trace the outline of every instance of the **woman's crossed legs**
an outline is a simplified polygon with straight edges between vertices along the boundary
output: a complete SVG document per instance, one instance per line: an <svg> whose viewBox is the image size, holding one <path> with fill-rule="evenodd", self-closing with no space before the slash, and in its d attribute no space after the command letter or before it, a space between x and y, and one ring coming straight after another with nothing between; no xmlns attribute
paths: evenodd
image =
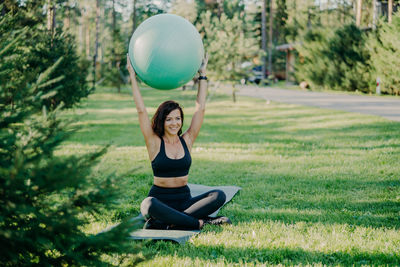
<svg viewBox="0 0 400 267"><path fill-rule="evenodd" d="M199 229L200 227L199 219L208 218L206 217L219 209L225 202L226 196L224 192L220 190L213 190L198 196L182 201L164 203L155 197L148 197L141 202L141 212L145 219L152 219L161 221L170 226L172 225L187 229Z"/></svg>

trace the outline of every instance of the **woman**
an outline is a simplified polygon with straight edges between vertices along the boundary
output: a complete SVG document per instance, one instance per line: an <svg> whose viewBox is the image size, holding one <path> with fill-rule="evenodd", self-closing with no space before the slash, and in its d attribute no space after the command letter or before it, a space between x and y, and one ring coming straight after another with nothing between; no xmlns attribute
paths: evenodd
<svg viewBox="0 0 400 267"><path fill-rule="evenodd" d="M208 61L208 56L206 55L199 70L199 84L195 110L189 129L181 135L184 115L179 104L173 101L167 101L161 104L150 122L136 79L136 74L127 56L127 67L129 71L132 87L133 97L136 104L140 126L144 138L154 174L154 183L147 197L141 204L141 212L147 221L144 228L161 229L201 229L206 224L218 225L231 222L227 217L210 218L208 216L217 210L224 204L226 197L222 190L213 190L199 196L191 197L190 190L188 186L188 174L191 163L190 152L194 142L198 135L204 118L207 87L206 68Z"/></svg>

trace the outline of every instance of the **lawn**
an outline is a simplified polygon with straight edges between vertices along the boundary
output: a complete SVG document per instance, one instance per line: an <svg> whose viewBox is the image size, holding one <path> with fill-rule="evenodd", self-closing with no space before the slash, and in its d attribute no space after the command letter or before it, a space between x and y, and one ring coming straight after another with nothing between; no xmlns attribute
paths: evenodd
<svg viewBox="0 0 400 267"><path fill-rule="evenodd" d="M400 265L400 124L379 117L273 102L268 104L263 100L241 97L234 103L229 95L214 93L207 104L206 117L201 131L192 152L193 163L190 172L190 182L208 185L236 185L242 187L240 193L221 210L220 214L230 217L233 222L231 226L217 227L207 226L203 232L183 245L166 242L143 243L142 253L153 255L142 266L154 266L309 265ZM134 102L127 88L118 95L114 89L103 88L94 93L79 107L68 113L67 117L77 117L80 130L57 150L57 155L66 155L88 153L111 143L110 148L93 171L99 179L114 172L124 190L116 210L108 212L86 228L89 233L95 233L125 217L138 215L141 200L146 196L152 182L152 171L138 123ZM197 92L180 90L162 91L143 88L142 92L149 114L153 114L158 104L167 99L173 99L183 104L185 115L184 130L189 125Z"/></svg>

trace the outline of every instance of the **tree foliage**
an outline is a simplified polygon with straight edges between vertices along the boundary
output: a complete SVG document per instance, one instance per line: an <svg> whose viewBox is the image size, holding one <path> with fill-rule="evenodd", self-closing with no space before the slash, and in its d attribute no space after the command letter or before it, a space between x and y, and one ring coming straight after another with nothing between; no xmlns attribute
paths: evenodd
<svg viewBox="0 0 400 267"><path fill-rule="evenodd" d="M260 54L259 41L253 30L253 25L251 22L251 17L239 16L242 14L236 13L231 19L223 13L220 18L213 16L209 10L201 15L201 22L197 25L203 36L203 41L205 46L205 50L209 53L211 59L208 65L210 76L217 80L224 81L229 81L233 82L238 81L246 75L246 70L242 68L243 61L250 61Z"/></svg>
<svg viewBox="0 0 400 267"><path fill-rule="evenodd" d="M111 23L106 24L108 30L111 34L111 38L110 45L106 47L104 59L104 63L102 67L102 71L101 75L105 78L107 84L117 88L119 93L122 85L126 82L124 76L126 73L126 59L127 43L121 32L121 23L118 22L122 20L120 12L116 11L116 5L119 3L114 0L112 5L107 13L111 14Z"/></svg>
<svg viewBox="0 0 400 267"><path fill-rule="evenodd" d="M51 109L46 108L46 104L58 99L54 97L69 94L70 83L64 79L69 76L60 72L60 67L67 69L76 67L75 62L66 60L72 48L53 41L60 47L46 50L45 45L51 45L35 27L9 28L8 34L0 34L0 73L1 77L0 90L0 235L1 266L67 266L96 266L108 264L103 257L104 254L118 254L122 261L122 253L132 256L127 261L132 265L138 248L126 238L131 230L135 228L135 221L126 220L119 226L106 233L95 235L88 235L82 228L100 213L114 205L118 192L113 176L103 178L95 177L91 169L105 152L105 148L93 153L87 153L82 156L56 156L54 152L60 143L66 140L73 131L70 121L61 118L61 110L65 107L62 103L51 105ZM0 19L0 28L4 30L5 25L13 24L20 15L10 12ZM45 51L40 57L48 64L31 65L33 55L38 56L38 51ZM35 38L36 42L34 47L29 45L28 37ZM60 53L66 56L59 57Z"/></svg>
<svg viewBox="0 0 400 267"><path fill-rule="evenodd" d="M58 31L53 36L41 27L40 21L28 20L31 15L36 13L32 10L26 11L22 7L14 14L10 12L0 19L0 28L1 44L5 46L9 45L17 39L18 45L11 54L6 51L2 53L2 61L3 67L7 66L7 71L0 72L0 80L3 85L3 90L7 91L8 98L7 102L13 101L19 97L24 97L27 93L24 89L26 85L33 83L37 75L43 72L51 66L62 56L64 60L51 72L48 84L42 84L40 89L45 93L49 93L53 90L52 95L45 99L38 99L38 106L46 105L47 108L55 108L62 103L64 107L70 107L76 103L83 97L87 96L90 92L87 86L86 81L87 70L82 64L76 52L74 39L71 35ZM56 90L62 88L62 90Z"/></svg>
<svg viewBox="0 0 400 267"><path fill-rule="evenodd" d="M34 58L28 63L32 66L36 66L38 72L41 72L62 56L64 59L56 69L52 72L51 77L63 77L62 80L55 82L54 87L62 88L62 90L58 90L54 96L44 103L48 108L52 105L58 105L62 102L65 107L71 107L85 97L89 95L90 89L87 84L86 79L88 73L86 61L80 59L76 52L75 40L70 34L57 30L57 32L52 36L43 32L39 34L37 40L31 40L30 44L33 48L32 50ZM47 87L42 87L45 92L49 91Z"/></svg>
<svg viewBox="0 0 400 267"><path fill-rule="evenodd" d="M371 85L371 80L368 63L369 55L365 46L366 40L365 34L353 24L349 24L332 31L325 28L314 28L308 31L302 40L302 44L297 46L301 58L299 62L296 66L296 76L299 81L306 81L314 88L328 88L336 90L340 90L353 91L357 90L369 93Z"/></svg>
<svg viewBox="0 0 400 267"><path fill-rule="evenodd" d="M196 2L195 1L189 2L185 0L175 0L172 5L170 12L170 13L178 15L185 18L186 19L192 23L196 21L198 15Z"/></svg>
<svg viewBox="0 0 400 267"><path fill-rule="evenodd" d="M381 22L376 32L371 34L368 41L368 45L371 54L370 63L373 68L373 72L374 78L380 77L381 82L381 92L387 94L400 94L400 77L399 73L400 59L400 11L393 16L392 24Z"/></svg>

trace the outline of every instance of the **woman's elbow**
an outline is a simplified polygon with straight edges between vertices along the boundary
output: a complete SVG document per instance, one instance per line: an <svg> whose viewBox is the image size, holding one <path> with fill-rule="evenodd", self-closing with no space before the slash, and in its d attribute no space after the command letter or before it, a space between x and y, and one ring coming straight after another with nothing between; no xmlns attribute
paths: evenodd
<svg viewBox="0 0 400 267"><path fill-rule="evenodd" d="M147 113L145 112L147 111L143 108L137 108L137 113L140 115Z"/></svg>
<svg viewBox="0 0 400 267"><path fill-rule="evenodd" d="M197 103L196 107L196 111L200 112L205 113L206 105L204 104Z"/></svg>

